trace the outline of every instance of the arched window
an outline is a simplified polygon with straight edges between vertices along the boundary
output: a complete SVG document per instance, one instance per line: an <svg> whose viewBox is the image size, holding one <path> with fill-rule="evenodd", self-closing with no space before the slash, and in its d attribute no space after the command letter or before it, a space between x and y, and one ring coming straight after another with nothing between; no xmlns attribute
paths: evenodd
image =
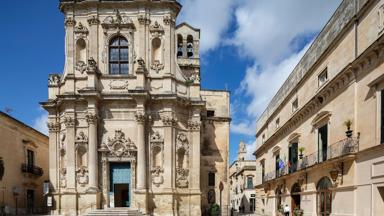
<svg viewBox="0 0 384 216"><path fill-rule="evenodd" d="M124 37L120 36L119 36L112 39L109 45L109 73L114 75L127 74L128 74L129 69L128 68L129 59L128 50L128 42Z"/></svg>
<svg viewBox="0 0 384 216"><path fill-rule="evenodd" d="M187 40L187 54L189 58L194 56L194 49L193 44L194 40L192 36L190 35L188 35Z"/></svg>
<svg viewBox="0 0 384 216"><path fill-rule="evenodd" d="M183 57L183 39L182 35L178 34L177 37L177 56L178 58Z"/></svg>
<svg viewBox="0 0 384 216"><path fill-rule="evenodd" d="M318 182L317 187L317 204L318 208L319 216L329 216L331 215L332 205L332 193L330 189L332 186L331 180L327 177L324 177Z"/></svg>

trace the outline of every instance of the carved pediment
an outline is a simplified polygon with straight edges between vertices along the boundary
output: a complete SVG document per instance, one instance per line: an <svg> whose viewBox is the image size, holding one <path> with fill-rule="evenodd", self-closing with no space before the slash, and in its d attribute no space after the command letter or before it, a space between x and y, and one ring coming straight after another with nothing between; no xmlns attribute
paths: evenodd
<svg viewBox="0 0 384 216"><path fill-rule="evenodd" d="M121 28L133 29L135 28L134 24L131 18L130 18L126 16L122 16L119 11L120 10L116 10L116 15L114 16L109 16L104 19L101 25L105 29L114 28L123 29Z"/></svg>
<svg viewBox="0 0 384 216"><path fill-rule="evenodd" d="M108 141L106 145L105 142L102 146L101 151L105 151L109 152L109 154L119 157L130 157L135 153L137 152L137 148L135 144L129 139L131 138L125 138L125 134L120 130L116 130L115 132L115 136L112 138L108 138Z"/></svg>

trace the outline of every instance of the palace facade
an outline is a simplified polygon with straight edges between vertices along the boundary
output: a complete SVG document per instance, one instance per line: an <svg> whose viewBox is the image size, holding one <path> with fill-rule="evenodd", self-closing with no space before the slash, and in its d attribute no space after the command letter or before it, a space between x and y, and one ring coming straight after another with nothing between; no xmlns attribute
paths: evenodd
<svg viewBox="0 0 384 216"><path fill-rule="evenodd" d="M49 171L53 201L52 214L73 215L83 214L98 209L108 209L120 207L126 207L137 210L144 214L163 215L200 215L205 213L211 204L222 203L222 212L226 213L229 200L228 169L229 127L230 123L229 96L228 91L202 90L200 84L200 59L199 50L200 30L185 23L176 26L176 19L182 6L175 0L121 0L117 1L99 0L60 0L60 9L65 18L65 66L62 74L50 74L49 79L49 98L41 104L49 113Z"/></svg>
<svg viewBox="0 0 384 216"><path fill-rule="evenodd" d="M378 216L384 213L384 42L384 0L344 0L291 74L275 96L257 122L257 147L255 154L257 161L257 181L256 186L258 215L279 215L283 205L289 205L295 215L317 215L321 216L340 215Z"/></svg>
<svg viewBox="0 0 384 216"><path fill-rule="evenodd" d="M233 162L229 169L230 193L230 209L233 215L249 214L253 214L256 209L256 195L254 185L255 187L256 179L255 175L256 167L256 160L245 160L247 152L245 143L242 140L239 145L238 156L237 160Z"/></svg>

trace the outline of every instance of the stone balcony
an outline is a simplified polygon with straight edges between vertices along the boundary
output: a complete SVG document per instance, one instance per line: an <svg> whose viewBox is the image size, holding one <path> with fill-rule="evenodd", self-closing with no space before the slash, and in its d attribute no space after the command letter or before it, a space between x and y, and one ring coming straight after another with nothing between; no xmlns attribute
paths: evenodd
<svg viewBox="0 0 384 216"><path fill-rule="evenodd" d="M312 153L308 155L304 155L298 160L297 164L292 164L288 165L285 162L285 166L281 169L274 171L266 173L262 178L262 182L259 186L277 179L284 178L289 176L295 173L305 170L313 169L325 164L337 161L341 161L345 159L350 157L354 157L359 150L359 138L346 138L335 143L331 145L325 150L322 152L317 151Z"/></svg>

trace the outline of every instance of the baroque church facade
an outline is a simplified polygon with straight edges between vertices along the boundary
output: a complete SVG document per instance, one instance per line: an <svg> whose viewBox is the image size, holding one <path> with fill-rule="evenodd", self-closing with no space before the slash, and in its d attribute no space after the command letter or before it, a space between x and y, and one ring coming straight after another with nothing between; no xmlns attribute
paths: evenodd
<svg viewBox="0 0 384 216"><path fill-rule="evenodd" d="M65 66L62 74L51 74L48 81L49 91L48 100L41 105L49 112L48 126L49 130L49 172L51 187L50 194L53 200L52 214L79 215L98 209L125 207L136 209L145 214L162 215L202 215L210 204L221 202L224 215L229 202L228 175L229 129L230 124L229 95L227 91L202 90L200 83L200 64L199 47L200 31L185 23L176 26L176 19L182 6L175 0L60 0L60 9L65 18Z"/></svg>

